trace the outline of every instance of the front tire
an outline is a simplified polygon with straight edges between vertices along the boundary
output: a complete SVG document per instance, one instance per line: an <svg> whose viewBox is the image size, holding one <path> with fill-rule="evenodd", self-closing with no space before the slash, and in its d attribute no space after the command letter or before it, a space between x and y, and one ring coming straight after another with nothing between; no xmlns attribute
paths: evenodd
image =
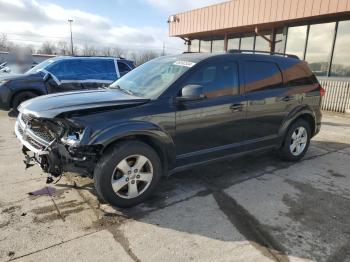
<svg viewBox="0 0 350 262"><path fill-rule="evenodd" d="M98 163L94 172L94 183L98 196L107 202L114 206L121 207L130 207L138 204L147 199L154 190L160 179L162 174L161 162L158 155L151 147L144 143L137 141L127 141L119 144L108 150Z"/></svg>
<svg viewBox="0 0 350 262"><path fill-rule="evenodd" d="M18 108L21 103L25 101L33 98L37 96L35 93L28 91L23 91L25 92L21 92L15 95L12 101L12 107L14 112L18 113Z"/></svg>
<svg viewBox="0 0 350 262"><path fill-rule="evenodd" d="M281 159L288 161L298 161L303 158L307 151L310 143L311 135L311 130L310 125L306 121L302 119L298 119L289 127L282 146L278 151L278 154Z"/></svg>

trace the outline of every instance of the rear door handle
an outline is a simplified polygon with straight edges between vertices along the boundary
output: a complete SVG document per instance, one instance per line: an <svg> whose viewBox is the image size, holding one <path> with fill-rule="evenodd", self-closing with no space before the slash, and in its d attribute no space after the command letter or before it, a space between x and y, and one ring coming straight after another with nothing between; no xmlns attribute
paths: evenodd
<svg viewBox="0 0 350 262"><path fill-rule="evenodd" d="M282 101L286 102L291 101L295 99L291 96L286 96L282 98L281 97L281 101Z"/></svg>
<svg viewBox="0 0 350 262"><path fill-rule="evenodd" d="M234 104L230 106L230 110L234 112L238 112L243 111L243 104Z"/></svg>

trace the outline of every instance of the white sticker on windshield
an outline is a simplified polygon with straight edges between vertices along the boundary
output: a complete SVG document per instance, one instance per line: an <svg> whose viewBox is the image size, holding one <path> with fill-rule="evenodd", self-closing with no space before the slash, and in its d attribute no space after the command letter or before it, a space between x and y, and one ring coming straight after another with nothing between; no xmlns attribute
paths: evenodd
<svg viewBox="0 0 350 262"><path fill-rule="evenodd" d="M187 67L191 67L190 68L194 66L196 63L185 61L177 61L173 64L175 65Z"/></svg>

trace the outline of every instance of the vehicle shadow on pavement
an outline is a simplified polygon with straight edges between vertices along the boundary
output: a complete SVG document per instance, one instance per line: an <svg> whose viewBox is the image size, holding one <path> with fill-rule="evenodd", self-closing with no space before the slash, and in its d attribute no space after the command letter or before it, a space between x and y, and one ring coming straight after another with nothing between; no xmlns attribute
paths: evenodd
<svg viewBox="0 0 350 262"><path fill-rule="evenodd" d="M260 181L264 181L266 176L280 176L279 172L285 172L290 168L301 166L300 174L309 170L303 170L303 162L312 161L320 161L318 159L350 147L350 144L327 141L312 141L310 149L302 161L296 163L279 161L274 151L266 151L224 161L175 174L169 177L164 177L160 183L157 190L148 201L131 209L119 209L115 208L116 214L120 214L129 221L135 221L152 225L158 228L164 228L201 236L217 241L236 242L248 241L253 247L263 255L278 261L289 261L288 256L292 256L313 258L317 257L322 261L326 261L326 257L320 257L312 251L307 252L299 251L295 255L290 243L286 240L291 233L285 228L278 228L279 233L270 225L266 225L256 217L243 205L227 192L246 182L259 185ZM88 191L96 196L92 182L79 187L71 186L79 190ZM254 191L247 191L245 197L256 200ZM114 219L119 221L120 217L105 213L109 220ZM330 253L337 253L339 247L333 247ZM113 223L107 223L107 228L117 226ZM297 232L291 232L298 237L303 233ZM286 183L287 178L283 177L282 183ZM350 228L350 222L344 226Z"/></svg>
<svg viewBox="0 0 350 262"><path fill-rule="evenodd" d="M151 198L143 204L128 210L123 210L124 214L133 219L182 232L204 236L209 238L227 241L242 241L242 236L251 243L255 243L256 247L265 247L277 261L288 261L287 255L301 256L298 254L294 254L287 241L281 241L285 236L288 240L287 232L280 228L278 234L283 237L275 238L275 229L261 222L234 198L225 191L235 186L246 181L257 184L267 176L273 173L278 176L280 171L284 172L290 168L301 166L300 173L306 173L310 170L303 170L303 161L319 161L318 158L327 158L327 155L349 148L350 144L324 141L313 141L310 150L303 160L297 163L280 161L273 150L224 161L176 174L168 178L163 179L158 190ZM319 257L311 251L307 253L300 252L303 257L318 257L322 262L326 257ZM220 219L220 213L224 214L225 218L230 222L233 230L229 230L226 223ZM253 192L246 192L246 198L256 199ZM342 225L338 230L350 229L349 221L346 226ZM333 247L332 253L338 253L338 247ZM316 194L316 199L312 199L317 203L321 197ZM300 232L294 232L296 238L300 237ZM325 226L323 234L327 236L327 227ZM313 194L312 190L303 194ZM338 201L339 208L344 205ZM320 210L321 213L328 210Z"/></svg>

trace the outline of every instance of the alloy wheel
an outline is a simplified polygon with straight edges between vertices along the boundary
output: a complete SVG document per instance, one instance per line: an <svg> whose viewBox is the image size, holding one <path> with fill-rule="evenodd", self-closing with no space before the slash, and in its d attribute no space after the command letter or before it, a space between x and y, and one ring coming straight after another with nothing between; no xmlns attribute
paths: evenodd
<svg viewBox="0 0 350 262"><path fill-rule="evenodd" d="M127 199L135 198L145 192L150 185L153 177L153 167L151 161L146 157L142 155L133 155L125 158L118 163L114 171L112 178L112 187L115 193L120 197Z"/></svg>
<svg viewBox="0 0 350 262"><path fill-rule="evenodd" d="M299 156L304 150L307 144L308 135L307 134L307 130L303 127L298 127L293 133L291 138L290 147L290 152L295 156Z"/></svg>

